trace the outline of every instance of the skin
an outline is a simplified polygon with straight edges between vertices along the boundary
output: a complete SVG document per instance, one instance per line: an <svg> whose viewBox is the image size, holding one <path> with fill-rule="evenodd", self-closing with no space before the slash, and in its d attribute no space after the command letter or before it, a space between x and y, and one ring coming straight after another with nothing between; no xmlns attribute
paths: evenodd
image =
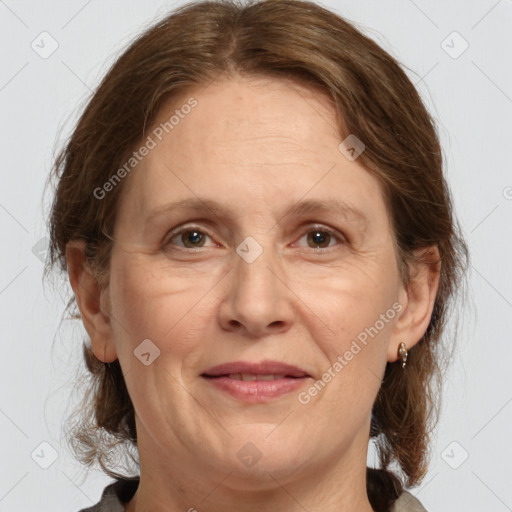
<svg viewBox="0 0 512 512"><path fill-rule="evenodd" d="M371 411L387 363L398 360L397 349L403 340L409 349L420 340L428 326L438 286L439 268L427 262L414 267L408 287L400 281L390 221L378 180L357 162L348 160L338 149L340 139L335 111L329 98L310 88L272 79L233 77L190 91L163 107L154 126L167 119L193 95L199 103L142 161L125 181L117 218L108 285L102 287L84 266L83 243L73 240L67 247L69 276L95 356L104 361L120 361L136 413L141 482L133 499L126 506L127 511L277 511L372 511L366 492L366 467ZM313 376L300 392L319 379L365 328L373 326L395 303L401 309L308 404L300 403L296 391L264 404L245 404L218 390L200 376L207 368L229 361L274 359L299 366ZM232 210L232 216L207 212L170 212L147 224L149 213L173 201L197 197L218 202ZM283 216L286 208L304 199L339 199L362 211L367 220L342 215L335 209ZM206 235L196 249L187 248L181 236L169 236L170 231L188 225ZM236 247L250 235L264 251L250 264L237 254ZM160 349L160 355L146 367L133 352L147 338ZM262 455L253 467L244 466L236 454L250 441ZM334 232L320 249L310 237L328 227Z"/></svg>

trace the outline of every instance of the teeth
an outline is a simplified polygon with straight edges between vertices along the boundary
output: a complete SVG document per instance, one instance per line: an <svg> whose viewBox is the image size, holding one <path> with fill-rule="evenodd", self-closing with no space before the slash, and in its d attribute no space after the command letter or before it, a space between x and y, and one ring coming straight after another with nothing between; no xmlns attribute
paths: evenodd
<svg viewBox="0 0 512 512"><path fill-rule="evenodd" d="M277 379L281 379L285 378L285 374L277 374L272 376L274 377L272 378Z"/></svg>
<svg viewBox="0 0 512 512"><path fill-rule="evenodd" d="M285 374L269 374L265 375L245 374L237 373L235 374L229 374L228 377L235 380L250 381L256 381L254 380L263 381L268 381L272 380L285 378Z"/></svg>
<svg viewBox="0 0 512 512"><path fill-rule="evenodd" d="M273 380L277 377L273 375L258 375L257 378L257 380L263 380L268 381Z"/></svg>

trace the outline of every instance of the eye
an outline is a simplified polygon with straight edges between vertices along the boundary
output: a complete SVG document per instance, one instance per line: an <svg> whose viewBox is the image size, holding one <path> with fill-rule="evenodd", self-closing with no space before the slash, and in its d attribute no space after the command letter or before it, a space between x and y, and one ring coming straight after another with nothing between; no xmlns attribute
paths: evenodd
<svg viewBox="0 0 512 512"><path fill-rule="evenodd" d="M181 229L170 234L164 244L165 246L172 245L176 245L179 247L192 249L204 247L206 239L211 239L209 235L194 226L189 226Z"/></svg>
<svg viewBox="0 0 512 512"><path fill-rule="evenodd" d="M322 226L318 226L308 230L300 239L306 238L306 242L310 248L319 249L324 249L329 248L336 244L336 241L341 242L345 241L343 237L332 230L328 228ZM331 242L335 242L332 245Z"/></svg>
<svg viewBox="0 0 512 512"><path fill-rule="evenodd" d="M197 249L210 246L205 245L207 239L212 240L210 236L196 226L187 226L169 234L164 244L166 247L170 245L180 247L186 249ZM316 249L327 249L333 246L338 242L344 243L345 238L331 229L321 226L310 228L299 240L305 239L309 248Z"/></svg>

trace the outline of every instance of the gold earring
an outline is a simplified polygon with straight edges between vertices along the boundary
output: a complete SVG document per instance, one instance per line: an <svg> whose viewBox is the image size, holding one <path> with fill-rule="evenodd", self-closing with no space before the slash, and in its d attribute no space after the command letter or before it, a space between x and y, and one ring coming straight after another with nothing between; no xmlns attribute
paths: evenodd
<svg viewBox="0 0 512 512"><path fill-rule="evenodd" d="M401 342L398 351L398 356L402 358L402 368L405 368L407 360L408 355L408 351L404 342Z"/></svg>

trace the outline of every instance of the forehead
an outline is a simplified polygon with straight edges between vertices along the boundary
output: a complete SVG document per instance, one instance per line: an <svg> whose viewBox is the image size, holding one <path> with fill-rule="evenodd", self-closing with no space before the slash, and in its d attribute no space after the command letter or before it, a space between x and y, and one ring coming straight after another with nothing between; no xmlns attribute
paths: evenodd
<svg viewBox="0 0 512 512"><path fill-rule="evenodd" d="M351 204L380 201L380 207L384 205L378 180L355 161L348 160L338 149L340 143L339 122L332 100L318 89L286 81L259 77L216 81L205 87L195 87L183 92L162 107L148 133L153 147L136 167L123 194L130 196L130 207L143 215L151 209L172 201L183 200L196 196L236 203L241 207L265 210L279 201L288 201L307 196L312 199L339 196Z"/></svg>
<svg viewBox="0 0 512 512"><path fill-rule="evenodd" d="M290 160L299 161L295 154L308 152L312 158L339 138L336 114L330 98L318 89L313 89L292 82L260 77L252 78L240 78L216 81L205 87L197 87L181 94L159 112L155 125L162 125L170 115L184 107L193 97L198 103L169 134L165 133L164 138L172 145L172 140L177 135L182 143L194 144L194 155L207 151L209 156L229 157L229 163L244 165L272 163L276 160L265 160L265 156L277 146L285 153L278 163L284 163L286 155ZM198 145L198 132L202 136Z"/></svg>

